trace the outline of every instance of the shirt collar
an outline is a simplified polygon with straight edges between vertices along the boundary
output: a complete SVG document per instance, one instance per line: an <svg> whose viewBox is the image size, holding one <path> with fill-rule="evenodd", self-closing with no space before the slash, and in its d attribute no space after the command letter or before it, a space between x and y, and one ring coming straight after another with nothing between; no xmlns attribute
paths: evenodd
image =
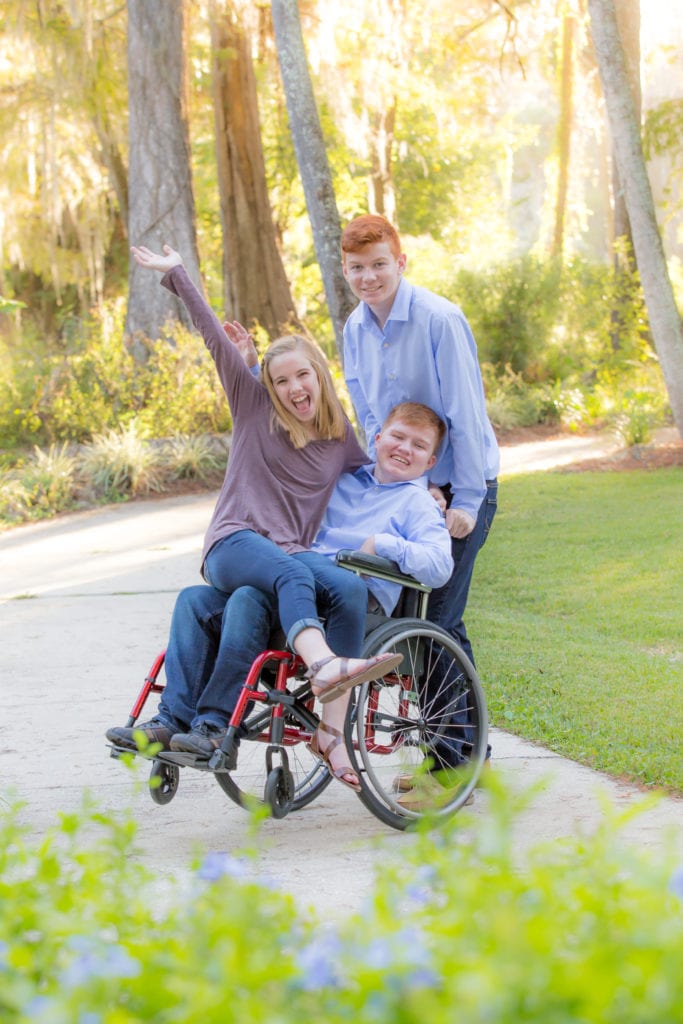
<svg viewBox="0 0 683 1024"><path fill-rule="evenodd" d="M389 315L386 322L393 320L400 321L408 321L411 301L412 300L413 286L403 277L401 277ZM362 327L369 328L377 323L369 307L364 300L360 304Z"/></svg>
<svg viewBox="0 0 683 1024"><path fill-rule="evenodd" d="M374 483L384 487L394 487L394 486L410 484L415 486L422 490L427 490L429 483L428 473L416 479L407 481L396 481L386 484L381 484L375 479L374 474L375 464L361 466L356 472L356 476L365 476L370 479Z"/></svg>

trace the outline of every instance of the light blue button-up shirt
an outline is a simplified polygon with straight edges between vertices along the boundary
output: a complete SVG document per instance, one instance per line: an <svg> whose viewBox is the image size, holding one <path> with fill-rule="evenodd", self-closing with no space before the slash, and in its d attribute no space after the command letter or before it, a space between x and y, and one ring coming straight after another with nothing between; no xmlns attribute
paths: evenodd
<svg viewBox="0 0 683 1024"><path fill-rule="evenodd" d="M475 342L469 325L460 308L447 300L402 278L387 320L382 330L365 302L361 302L349 317L344 329L344 370L349 393L366 436L370 456L374 458L374 438L391 409L403 401L418 401L432 408L447 423L447 435L436 464L429 473L430 480L438 485L450 484L453 494L450 506L468 511L475 519L486 490L486 481L496 477L499 470L499 454L497 442L486 412L485 398Z"/></svg>
<svg viewBox="0 0 683 1024"><path fill-rule="evenodd" d="M343 548L359 549L367 537L374 536L376 554L394 560L403 572L432 587L442 586L450 577L453 567L450 538L442 515L427 489L427 476L414 481L380 484L373 475L374 466L362 466L354 473L343 473L339 478L323 518L322 524L311 549L332 558ZM386 614L390 614L398 599L401 588L392 582L366 577L367 586L382 606Z"/></svg>

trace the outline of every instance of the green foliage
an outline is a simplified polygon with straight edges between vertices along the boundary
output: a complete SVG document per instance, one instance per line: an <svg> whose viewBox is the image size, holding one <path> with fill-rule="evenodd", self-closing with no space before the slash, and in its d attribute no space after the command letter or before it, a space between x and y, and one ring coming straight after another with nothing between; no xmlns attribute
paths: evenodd
<svg viewBox="0 0 683 1024"><path fill-rule="evenodd" d="M177 479L188 479L205 481L218 472L225 470L227 459L227 451L224 447L222 454L217 452L209 439L203 436L184 435L180 434L168 440L164 446L164 462L171 475Z"/></svg>
<svg viewBox="0 0 683 1024"><path fill-rule="evenodd" d="M35 446L33 454L27 461L3 474L0 484L0 519L10 522L53 515L71 507L74 501L76 462L69 452L67 442L59 446L53 445L45 452Z"/></svg>
<svg viewBox="0 0 683 1024"><path fill-rule="evenodd" d="M574 259L565 265L528 255L515 261L493 266L482 272L460 269L448 291L449 297L460 304L468 317L477 341L481 360L492 364L504 372L508 369L529 381L564 380L588 372L614 376L621 375L636 361L645 361L653 353L646 332L647 319L637 278L624 273L615 275L609 267Z"/></svg>
<svg viewBox="0 0 683 1024"><path fill-rule="evenodd" d="M217 376L214 364L207 352L202 340L179 325L168 325L169 339L155 342L152 346L150 357L139 377L140 409L137 418L145 434L152 437L164 437L179 433L213 433L228 431L232 424L229 407Z"/></svg>
<svg viewBox="0 0 683 1024"><path fill-rule="evenodd" d="M419 251L418 282L443 293L462 307L470 322L478 347L492 423L502 428L554 421L576 431L597 423L613 423L623 430L628 444L633 436L645 436L642 427L635 429L635 419L647 418L649 429L667 419L667 397L659 366L647 332L647 317L637 276L575 259L564 265L530 256L479 271L460 268L450 280L444 277L437 245L422 246Z"/></svg>
<svg viewBox="0 0 683 1024"><path fill-rule="evenodd" d="M491 534L477 561L477 570L468 605L468 631L473 641L493 723L595 768L650 785L666 785L683 791L683 761L680 755L680 737L683 733L683 693L679 684L682 657L680 611L683 604L683 568L680 550L681 469L624 473L546 473L503 478L500 488L500 506Z"/></svg>
<svg viewBox="0 0 683 1024"><path fill-rule="evenodd" d="M29 355L21 346L15 354L7 348L0 375L0 432L5 444L17 445L65 440L83 441L136 419L145 437L164 437L180 432L197 434L223 432L231 428L230 412L213 363L201 340L178 324L169 326L168 339L150 343L150 354L146 365L136 364L123 341L122 305L105 308L100 316L78 325L63 351L55 352L53 346L35 345Z"/></svg>
<svg viewBox="0 0 683 1024"><path fill-rule="evenodd" d="M81 458L82 471L93 483L96 489L104 494L105 500L116 501L127 495L137 496L164 489L162 469L162 454L145 443L135 420L124 426L96 436L84 448Z"/></svg>
<svg viewBox="0 0 683 1024"><path fill-rule="evenodd" d="M0 294L0 313L11 313L21 309L26 308L26 304L20 301L7 299Z"/></svg>
<svg viewBox="0 0 683 1024"><path fill-rule="evenodd" d="M12 463L0 468L0 526L53 516L62 511L108 502L117 502L166 489L173 481L184 480L200 481L207 486L220 484L226 467L229 446L219 437L200 435L178 435L160 442L143 438L138 421L132 420L128 424L105 432L83 446L53 445L45 452L36 447L31 457L15 458Z"/></svg>
<svg viewBox="0 0 683 1024"><path fill-rule="evenodd" d="M159 884L137 855L134 826L128 816L101 812L87 799L80 814L62 814L58 825L37 841L29 839L16 807L0 815L0 1015L7 1024L28 1020L43 1024L126 1024L140 1021L293 1024L320 1018L334 1024L351 1020L409 1024L452 1019L454 1008L473 1024L535 1022L539 1024L671 1024L683 1000L682 874L667 857L656 859L620 844L617 831L634 811L618 817L608 810L606 823L591 837L531 849L521 865L513 844L513 824L524 802L497 785L489 790L487 814L478 820L463 813L435 830L425 828L405 840L399 859L379 856L373 893L363 910L332 924L300 912L291 898L258 876L248 854L210 852L194 865L190 880Z"/></svg>
<svg viewBox="0 0 683 1024"><path fill-rule="evenodd" d="M681 157L683 153L683 98L672 98L661 102L646 112L643 133L644 150L647 160L657 155L667 154L671 157L672 173L672 180L666 194L671 203L673 213L681 210L680 187L675 189L674 184L680 184L682 174L681 167Z"/></svg>
<svg viewBox="0 0 683 1024"><path fill-rule="evenodd" d="M486 393L487 411L494 428L507 429L561 420L558 401L552 388L547 385L531 385L524 381L521 373L515 373L510 366L505 367L505 373L498 375L493 364L483 364L481 369Z"/></svg>
<svg viewBox="0 0 683 1024"><path fill-rule="evenodd" d="M628 447L645 444L651 439L653 427L661 423L664 417L665 410L662 396L653 389L647 390L626 389L614 413L614 422L620 436Z"/></svg>

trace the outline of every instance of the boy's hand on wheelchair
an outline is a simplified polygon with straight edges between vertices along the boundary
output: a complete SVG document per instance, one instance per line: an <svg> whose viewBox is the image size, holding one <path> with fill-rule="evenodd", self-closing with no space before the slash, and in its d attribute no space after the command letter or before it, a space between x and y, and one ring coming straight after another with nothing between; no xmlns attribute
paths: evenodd
<svg viewBox="0 0 683 1024"><path fill-rule="evenodd" d="M365 540L358 550L371 555L376 555L375 543L374 534Z"/></svg>

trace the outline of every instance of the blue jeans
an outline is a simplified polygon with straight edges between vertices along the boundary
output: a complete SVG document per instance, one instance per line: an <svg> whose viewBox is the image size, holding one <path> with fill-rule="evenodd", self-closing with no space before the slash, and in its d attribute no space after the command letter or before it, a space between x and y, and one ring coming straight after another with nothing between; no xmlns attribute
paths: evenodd
<svg viewBox="0 0 683 1024"><path fill-rule="evenodd" d="M203 568L204 577L209 584L229 594L244 586L251 586L276 596L280 621L290 648L298 632L310 626L322 630L316 607L315 579L310 569L268 539L251 530L240 530L216 542L206 557Z"/></svg>
<svg viewBox="0 0 683 1024"><path fill-rule="evenodd" d="M253 588L243 588L230 599L228 595L210 586L198 585L183 589L176 598L165 662L166 684L160 699L158 715L174 732L186 732L205 720L221 728L226 727L249 669L256 656L266 649L275 618L274 598Z"/></svg>
<svg viewBox="0 0 683 1024"><path fill-rule="evenodd" d="M497 508L497 480L487 481L487 493L481 505L473 531L464 539L452 538L452 550L454 569L450 579L445 585L431 593L428 606L428 618L451 634L474 665L474 656L463 620L476 557L487 539ZM464 709L467 700L463 696L456 706L456 710L451 719L454 724L452 737L445 736L436 746L437 767L454 766L468 759L468 742L472 738L467 729L468 714ZM437 686L441 680L434 678L434 682Z"/></svg>
<svg viewBox="0 0 683 1024"><path fill-rule="evenodd" d="M227 725L253 660L267 647L270 635L277 622L275 597L251 587L241 587L231 596L211 586L186 587L178 596L173 615L165 662L166 684L160 701L158 714L173 731L184 732L206 721L223 728ZM357 657L362 647L368 593L365 583L355 574L334 565L328 558L312 551L286 557L299 559L314 575L316 594L320 611L325 620L325 633L330 647L342 656ZM316 626L323 627L316 617Z"/></svg>
<svg viewBox="0 0 683 1024"><path fill-rule="evenodd" d="M359 575L338 566L329 558L316 552L304 551L291 556L307 568L314 576L317 608L325 620L325 633L328 645L338 655L352 658L360 655L364 638L368 600L368 587Z"/></svg>

